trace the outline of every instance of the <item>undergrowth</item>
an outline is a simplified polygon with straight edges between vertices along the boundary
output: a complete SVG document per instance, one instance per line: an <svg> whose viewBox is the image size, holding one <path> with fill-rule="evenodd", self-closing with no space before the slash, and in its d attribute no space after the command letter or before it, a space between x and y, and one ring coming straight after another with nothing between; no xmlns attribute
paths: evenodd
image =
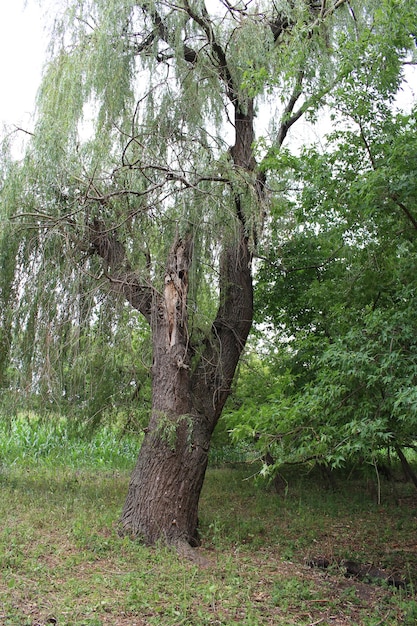
<svg viewBox="0 0 417 626"><path fill-rule="evenodd" d="M0 420L0 458L2 463L6 465L22 465L31 466L40 463L45 466L60 467L72 467L78 469L82 467L129 469L135 461L140 447L141 438L139 434L125 433L116 427L105 426L91 431L79 422L60 417L43 419L35 415L30 413L21 415L16 419L7 419Z"/></svg>
<svg viewBox="0 0 417 626"><path fill-rule="evenodd" d="M52 424L28 416L15 423L0 421L0 451L2 462L0 473L0 569L0 626L113 626L248 625L351 625L376 626L382 624L411 626L417 622L417 602L414 589L417 578L417 499L411 486L403 482L382 484L381 504L377 503L367 480L339 476L336 489L325 488L321 474L298 469L288 473L286 490L280 494L254 479L256 467L250 462L209 468L201 499L200 514L201 551L209 564L205 569L183 559L166 547L149 548L118 535L117 524L140 442L135 437L107 428L87 436L66 422ZM364 581L347 578L338 563L347 558L396 573L407 581L407 587L397 589L377 581ZM326 571L308 567L307 563L318 555L331 560L331 565Z"/></svg>

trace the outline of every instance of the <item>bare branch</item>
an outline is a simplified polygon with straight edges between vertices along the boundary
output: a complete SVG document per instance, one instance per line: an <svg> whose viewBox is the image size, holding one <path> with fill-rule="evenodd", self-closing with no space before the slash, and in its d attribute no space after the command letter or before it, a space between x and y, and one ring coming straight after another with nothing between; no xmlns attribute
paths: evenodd
<svg viewBox="0 0 417 626"><path fill-rule="evenodd" d="M226 94L231 103L235 104L237 99L237 90L227 63L225 51L217 40L214 33L207 9L203 6L202 15L197 14L191 7L188 0L184 0L185 9L187 13L195 22L201 26L207 37L207 41L210 46L217 64L219 75L226 87Z"/></svg>
<svg viewBox="0 0 417 626"><path fill-rule="evenodd" d="M152 19L155 28L140 44L135 44L135 52L139 54L144 51L151 50L154 43L157 39L164 41L169 45L173 45L175 38L169 31L159 13L153 7L152 9L144 2L143 9ZM189 63L194 64L196 63L198 55L193 49L185 44L183 44L183 52L184 60ZM158 61L165 60L165 56L160 57L157 55Z"/></svg>
<svg viewBox="0 0 417 626"><path fill-rule="evenodd" d="M294 109L297 102L302 94L302 85L304 77L304 71L300 70L298 74L294 88L289 100L284 110L283 119L278 133L276 142L278 146L282 145L291 127L304 113L306 109L302 107L295 113L293 114Z"/></svg>
<svg viewBox="0 0 417 626"><path fill-rule="evenodd" d="M34 136L34 133L18 126L15 126L14 131L15 132L22 132L30 136Z"/></svg>
<svg viewBox="0 0 417 626"><path fill-rule="evenodd" d="M142 313L149 323L151 319L151 309L153 294L153 289L142 282L140 276L132 269L127 259L126 251L123 245L118 238L115 230L109 231L101 221L95 219L90 225L89 238L92 249L96 254L102 258L105 266L105 273L114 291L121 293L134 308Z"/></svg>

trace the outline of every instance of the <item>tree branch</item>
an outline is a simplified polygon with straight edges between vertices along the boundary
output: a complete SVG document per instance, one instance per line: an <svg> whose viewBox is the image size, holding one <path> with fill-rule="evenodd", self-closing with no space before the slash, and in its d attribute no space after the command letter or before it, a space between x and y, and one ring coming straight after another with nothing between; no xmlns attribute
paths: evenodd
<svg viewBox="0 0 417 626"><path fill-rule="evenodd" d="M293 91L285 108L284 111L280 128L278 132L276 144L280 147L283 143L291 127L304 113L307 110L308 106L303 106L295 113L293 113L296 104L302 94L302 85L304 77L304 71L300 70L298 73L295 85Z"/></svg>
<svg viewBox="0 0 417 626"><path fill-rule="evenodd" d="M276 144L279 148L286 139L288 132L295 122L299 120L310 107L315 102L329 91L336 81L332 81L332 84L321 92L318 96L312 96L303 103L298 110L294 112L294 108L303 92L302 88L305 72L301 68L298 72L293 90L284 111L281 124L277 136ZM322 0L320 15L311 25L307 34L308 39L312 37L315 29L318 26L344 4L348 1L346 0L337 0L333 6L326 9L326 1Z"/></svg>
<svg viewBox="0 0 417 626"><path fill-rule="evenodd" d="M400 201L396 194L390 194L389 196L390 198L403 212L412 225L415 230L417 230L417 220L410 211L405 205L402 201Z"/></svg>
<svg viewBox="0 0 417 626"><path fill-rule="evenodd" d="M415 230L417 230L417 220L414 216L402 201L398 197L395 193L390 193L389 197L402 211ZM367 139L363 126L362 121L359 119L357 122L359 126L360 132L360 136L364 145L366 151L369 157L373 170L377 171L378 167L371 148L370 144Z"/></svg>
<svg viewBox="0 0 417 626"><path fill-rule="evenodd" d="M162 18L155 8L151 8L145 2L142 7L143 11L149 14L153 22L155 28L141 43L135 45L135 52L139 54L144 51L151 49L154 43L158 38L160 39L169 45L172 46L175 39L170 33ZM185 44L183 44L183 52L184 60L192 64L196 64L198 54L191 48ZM158 61L164 59L159 59L157 54Z"/></svg>
<svg viewBox="0 0 417 626"><path fill-rule="evenodd" d="M230 71L228 65L225 52L217 40L214 33L207 9L203 3L202 15L197 14L191 7L188 0L184 0L184 6L187 13L203 30L206 36L207 41L210 46L217 64L219 75L226 87L226 93L230 102L235 105L237 98L237 91Z"/></svg>
<svg viewBox="0 0 417 626"><path fill-rule="evenodd" d="M125 249L122 243L117 238L115 231L109 231L101 221L96 218L90 226L89 235L89 239L92 251L102 258L105 266L105 274L111 284L113 291L124 295L127 301L137 310L142 313L150 324L151 319L151 308L154 290L150 287L144 284L137 273L133 271L127 259Z"/></svg>

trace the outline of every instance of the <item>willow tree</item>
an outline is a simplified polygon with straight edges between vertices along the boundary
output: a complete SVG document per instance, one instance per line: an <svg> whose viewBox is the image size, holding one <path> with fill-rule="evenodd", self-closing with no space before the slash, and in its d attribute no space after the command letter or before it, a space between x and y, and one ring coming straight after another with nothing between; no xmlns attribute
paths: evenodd
<svg viewBox="0 0 417 626"><path fill-rule="evenodd" d="M336 60L348 38L358 36L358 27L372 21L372 6L355 10L343 0L260 2L222 2L205 4L203 0L68 0L66 10L55 22L48 63L39 93L37 121L23 161L9 186L15 221L28 228L16 255L18 272L31 270L17 291L31 293L32 302L54 302L53 313L40 304L30 319L30 329L41 323L48 331L48 342L60 340L55 322L70 301L74 307L68 323L76 327L80 314L87 330L92 319L82 314L82 285L98 279L101 290L140 313L151 329L153 351L152 374L152 411L121 517L121 530L152 543L162 538L171 543L198 544L197 507L206 469L211 436L229 394L236 368L251 329L253 313L252 259L263 227L272 190L268 183L268 158L282 145L292 125L311 109L315 113L341 74L351 71L346 59ZM268 140L256 141L265 133L269 121Z"/></svg>

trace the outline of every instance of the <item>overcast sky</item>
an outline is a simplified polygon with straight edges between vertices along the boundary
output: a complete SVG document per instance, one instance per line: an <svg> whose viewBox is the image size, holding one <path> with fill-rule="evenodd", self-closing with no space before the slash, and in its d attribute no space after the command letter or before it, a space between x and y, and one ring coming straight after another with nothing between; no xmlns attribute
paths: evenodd
<svg viewBox="0 0 417 626"><path fill-rule="evenodd" d="M48 37L45 32L46 20L44 9L39 8L37 0L0 0L0 128L5 124L21 126L30 130L35 97L40 81L41 73L45 57ZM411 72L408 86L400 99L407 110L415 98L416 72ZM50 8L49 21L54 3L52 0L48 3Z"/></svg>
<svg viewBox="0 0 417 626"><path fill-rule="evenodd" d="M3 124L30 125L30 115L33 111L36 92L39 85L41 72L45 56L46 40L44 32L44 21L43 12L37 4L36 0L0 0L0 128Z"/></svg>

